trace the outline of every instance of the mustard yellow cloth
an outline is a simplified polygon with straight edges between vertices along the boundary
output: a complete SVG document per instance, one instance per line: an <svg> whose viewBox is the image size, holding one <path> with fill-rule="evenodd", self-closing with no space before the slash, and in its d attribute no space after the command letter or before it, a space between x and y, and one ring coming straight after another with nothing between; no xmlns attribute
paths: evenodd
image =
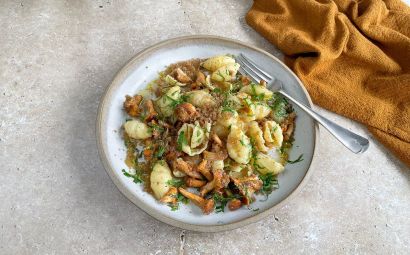
<svg viewBox="0 0 410 255"><path fill-rule="evenodd" d="M410 167L410 8L398 0L364 0L360 1L348 0L256 0L246 17L248 24L279 48L285 55L285 62L298 76L303 82L315 103L325 108L358 121L366 125L375 137L393 152Z"/></svg>

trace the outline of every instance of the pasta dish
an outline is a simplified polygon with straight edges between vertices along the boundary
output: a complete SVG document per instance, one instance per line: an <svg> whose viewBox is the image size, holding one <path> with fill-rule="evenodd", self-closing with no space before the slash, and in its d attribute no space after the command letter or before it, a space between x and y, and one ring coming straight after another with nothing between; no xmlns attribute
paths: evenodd
<svg viewBox="0 0 410 255"><path fill-rule="evenodd" d="M128 116L123 125L123 137L127 150L126 163L130 170L122 170L126 176L132 178L135 183L143 183L145 191L151 193L159 202L169 205L172 210L178 210L180 203L191 202L200 208L204 214L228 210L236 210L244 206L250 208L250 204L255 201L257 195L268 195L280 186L276 176L285 169L285 164L301 161L301 157L294 161L288 161L288 152L292 145L296 115L290 103L279 95L269 90L265 82L255 83L239 72L239 65L231 55L220 55L205 59L193 59L169 65L145 90L135 95L126 95L123 107Z"/></svg>

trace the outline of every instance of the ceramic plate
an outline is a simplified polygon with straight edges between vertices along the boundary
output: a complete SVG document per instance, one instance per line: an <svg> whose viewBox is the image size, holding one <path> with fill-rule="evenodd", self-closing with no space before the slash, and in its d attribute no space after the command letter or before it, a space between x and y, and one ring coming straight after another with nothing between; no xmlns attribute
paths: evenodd
<svg viewBox="0 0 410 255"><path fill-rule="evenodd" d="M225 213L213 213L209 215L203 215L200 209L191 204L181 205L179 210L171 211L169 207L156 201L151 195L143 191L142 185L133 183L131 179L122 174L121 169L128 169L124 162L126 150L122 137L121 125L125 122L126 116L122 106L126 94L132 95L144 88L152 80L169 64L184 60L195 58L205 58L220 54L237 54L242 53L255 60L268 71L283 82L285 91L305 104L311 106L310 97L299 79L279 60L265 51L238 41L214 36L190 36L172 39L162 42L144 50L131 59L118 73L107 89L101 101L98 113L97 128L98 149L107 172L120 191L136 205L147 213L161 221L180 228L197 231L212 232L233 229L259 220L272 214L277 207L281 205L297 192L306 181L311 163L314 155L318 132L315 122L295 105L295 109L297 114L294 145L290 153L290 159L295 159L302 153L304 160L299 163L286 165L286 169L278 178L280 187L269 195L267 200L263 196L257 197L257 201L251 204L250 208L243 207L236 211L225 210Z"/></svg>

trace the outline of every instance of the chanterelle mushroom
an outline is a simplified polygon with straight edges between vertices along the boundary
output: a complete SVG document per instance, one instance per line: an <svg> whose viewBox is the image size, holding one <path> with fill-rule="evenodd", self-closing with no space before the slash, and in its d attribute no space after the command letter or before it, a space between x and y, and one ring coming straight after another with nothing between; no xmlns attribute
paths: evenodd
<svg viewBox="0 0 410 255"><path fill-rule="evenodd" d="M201 174L205 176L205 177L208 181L212 181L213 177L211 171L210 172L210 167L207 160L203 159L201 163L198 165L197 169Z"/></svg>
<svg viewBox="0 0 410 255"><path fill-rule="evenodd" d="M208 193L212 191L212 190L216 190L217 191L228 186L230 179L228 175L222 169L218 169L213 171L213 180L209 182L205 185L201 187L200 191L200 195L203 197Z"/></svg>
<svg viewBox="0 0 410 255"><path fill-rule="evenodd" d="M208 214L212 212L214 209L215 202L213 199L209 199L207 200L201 197L182 188L179 188L179 192L184 196L189 199L196 205L201 208L204 213L204 214Z"/></svg>
<svg viewBox="0 0 410 255"><path fill-rule="evenodd" d="M180 120L182 122L187 122L194 119L197 115L196 107L191 104L186 102L187 103L183 103L177 106L175 110L175 113L179 121Z"/></svg>
<svg viewBox="0 0 410 255"><path fill-rule="evenodd" d="M196 187L196 188L204 186L206 183L206 181L195 179L196 178L187 177L186 179L185 177L185 182L188 188L189 187Z"/></svg>
<svg viewBox="0 0 410 255"><path fill-rule="evenodd" d="M190 77L183 71L179 68L177 68L176 71L176 79L181 82L184 83L188 83L192 81Z"/></svg>
<svg viewBox="0 0 410 255"><path fill-rule="evenodd" d="M245 201L245 205L249 205L251 199L254 193L258 191L262 188L263 182L259 179L257 175L253 174L250 176L235 178L231 177L231 178L235 185L239 190L240 193L246 198Z"/></svg>
<svg viewBox="0 0 410 255"><path fill-rule="evenodd" d="M182 159L181 158L177 158L173 163L173 168L174 170L178 170L186 174L187 175L197 179L202 179L202 178L201 174L194 170L193 169L192 165L189 164Z"/></svg>
<svg viewBox="0 0 410 255"><path fill-rule="evenodd" d="M134 117L138 117L138 116L140 112L139 106L143 98L141 95L135 95L132 97L128 95L126 95L126 99L123 105L123 106L125 110L130 116Z"/></svg>
<svg viewBox="0 0 410 255"><path fill-rule="evenodd" d="M161 202L166 203L176 204L177 202L177 195L178 191L177 188L173 187L171 187L164 195L160 200Z"/></svg>
<svg viewBox="0 0 410 255"><path fill-rule="evenodd" d="M147 100L145 104L147 109L147 115L145 119L146 121L150 121L151 120L159 114L155 111L154 107L153 102L152 100Z"/></svg>

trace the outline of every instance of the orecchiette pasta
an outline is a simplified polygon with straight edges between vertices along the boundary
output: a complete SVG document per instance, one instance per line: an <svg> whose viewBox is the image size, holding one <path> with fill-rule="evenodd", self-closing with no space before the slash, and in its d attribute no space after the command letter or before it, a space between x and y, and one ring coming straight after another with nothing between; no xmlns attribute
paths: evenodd
<svg viewBox="0 0 410 255"><path fill-rule="evenodd" d="M196 148L202 144L203 144L206 138L207 138L205 134L205 130L198 125L198 123L196 123L193 129L192 135L191 138L191 142L190 146L192 149Z"/></svg>
<svg viewBox="0 0 410 255"><path fill-rule="evenodd" d="M211 79L211 75L207 75L205 81L205 86L209 89L214 90L215 88L212 84Z"/></svg>
<svg viewBox="0 0 410 255"><path fill-rule="evenodd" d="M242 101L243 106L239 111L239 112L241 120L245 122L249 122L255 120L261 120L268 116L271 112L271 108L264 103L260 102L255 103L250 100L249 98L242 99Z"/></svg>
<svg viewBox="0 0 410 255"><path fill-rule="evenodd" d="M152 132L146 124L137 119L133 119L135 120L130 120L125 123L124 125L124 129L128 136L135 139L146 139L152 136Z"/></svg>
<svg viewBox="0 0 410 255"><path fill-rule="evenodd" d="M221 55L219 56L212 57L203 62L202 65L204 68L212 72L215 71L221 67L231 64L235 64L235 60L231 57L223 55Z"/></svg>
<svg viewBox="0 0 410 255"><path fill-rule="evenodd" d="M213 131L220 137L225 138L228 136L230 127L237 124L239 115L236 111L222 111L221 116L213 127Z"/></svg>
<svg viewBox="0 0 410 255"><path fill-rule="evenodd" d="M227 128L228 128L233 125L236 125L238 121L238 116L239 116L237 112L235 111L223 111L221 114L221 118L219 118L217 123L218 123L223 126Z"/></svg>
<svg viewBox="0 0 410 255"><path fill-rule="evenodd" d="M237 125L233 125L227 138L227 150L230 157L238 163L242 164L246 164L249 162L251 154L251 150L252 148L250 143L250 139L246 135Z"/></svg>
<svg viewBox="0 0 410 255"><path fill-rule="evenodd" d="M265 121L263 125L263 136L268 147L280 147L282 146L283 138L282 130L280 126L280 125L273 121Z"/></svg>
<svg viewBox="0 0 410 255"><path fill-rule="evenodd" d="M261 129L256 121L251 121L253 122L248 123L248 132L247 132L250 138L251 137L254 141L255 145L258 150L262 152L267 152L268 150L268 149L265 145L265 141L263 135L263 133Z"/></svg>
<svg viewBox="0 0 410 255"><path fill-rule="evenodd" d="M172 115L174 110L172 106L174 102L180 99L181 95L181 88L178 86L174 86L169 89L166 93L155 102L156 105L159 110L164 117L168 117Z"/></svg>
<svg viewBox="0 0 410 255"><path fill-rule="evenodd" d="M186 86L186 84L185 83L181 83L179 82L170 75L166 75L165 78L165 82L172 86Z"/></svg>
<svg viewBox="0 0 410 255"><path fill-rule="evenodd" d="M263 119L271 113L271 108L265 104L263 103L258 103L255 105L254 112L255 116L255 120L261 120Z"/></svg>
<svg viewBox="0 0 410 255"><path fill-rule="evenodd" d="M196 90L186 93L186 94L188 97L188 102L198 107L211 107L216 105L215 101L212 96L211 96L207 90Z"/></svg>
<svg viewBox="0 0 410 255"><path fill-rule="evenodd" d="M257 85L252 83L249 85L245 86L240 89L240 92L244 92L250 95L259 97L264 100L268 100L268 99L272 98L273 94L274 93L265 87L260 85Z"/></svg>
<svg viewBox="0 0 410 255"><path fill-rule="evenodd" d="M283 165L277 162L272 158L265 154L261 153L257 153L256 157L255 158L256 169L262 174L266 174L270 173L274 175L281 173L284 169Z"/></svg>
<svg viewBox="0 0 410 255"><path fill-rule="evenodd" d="M210 123L206 123L205 127L203 128L199 126L198 122L196 122L195 125L186 123L182 126L178 132L178 141L180 141L182 151L186 153L191 156L197 155L203 152L207 148L209 137L210 130L211 126Z"/></svg>
<svg viewBox="0 0 410 255"><path fill-rule="evenodd" d="M232 109L236 111L240 109L241 105L241 101L237 96L229 94L226 99L228 104L229 104Z"/></svg>
<svg viewBox="0 0 410 255"><path fill-rule="evenodd" d="M211 78L213 81L222 82L229 82L233 80L240 66L236 63L232 64L229 64L225 66L222 66L212 73Z"/></svg>
<svg viewBox="0 0 410 255"><path fill-rule="evenodd" d="M246 98L242 100L243 104L242 102L243 107L238 111L241 121L245 122L249 122L255 120L256 120L256 104L252 102L249 98Z"/></svg>
<svg viewBox="0 0 410 255"><path fill-rule="evenodd" d="M168 183L172 178L171 171L167 163L163 160L161 160L156 163L153 167L150 177L151 188L156 198L159 199L163 197L166 192L168 192L168 191L170 187Z"/></svg>

